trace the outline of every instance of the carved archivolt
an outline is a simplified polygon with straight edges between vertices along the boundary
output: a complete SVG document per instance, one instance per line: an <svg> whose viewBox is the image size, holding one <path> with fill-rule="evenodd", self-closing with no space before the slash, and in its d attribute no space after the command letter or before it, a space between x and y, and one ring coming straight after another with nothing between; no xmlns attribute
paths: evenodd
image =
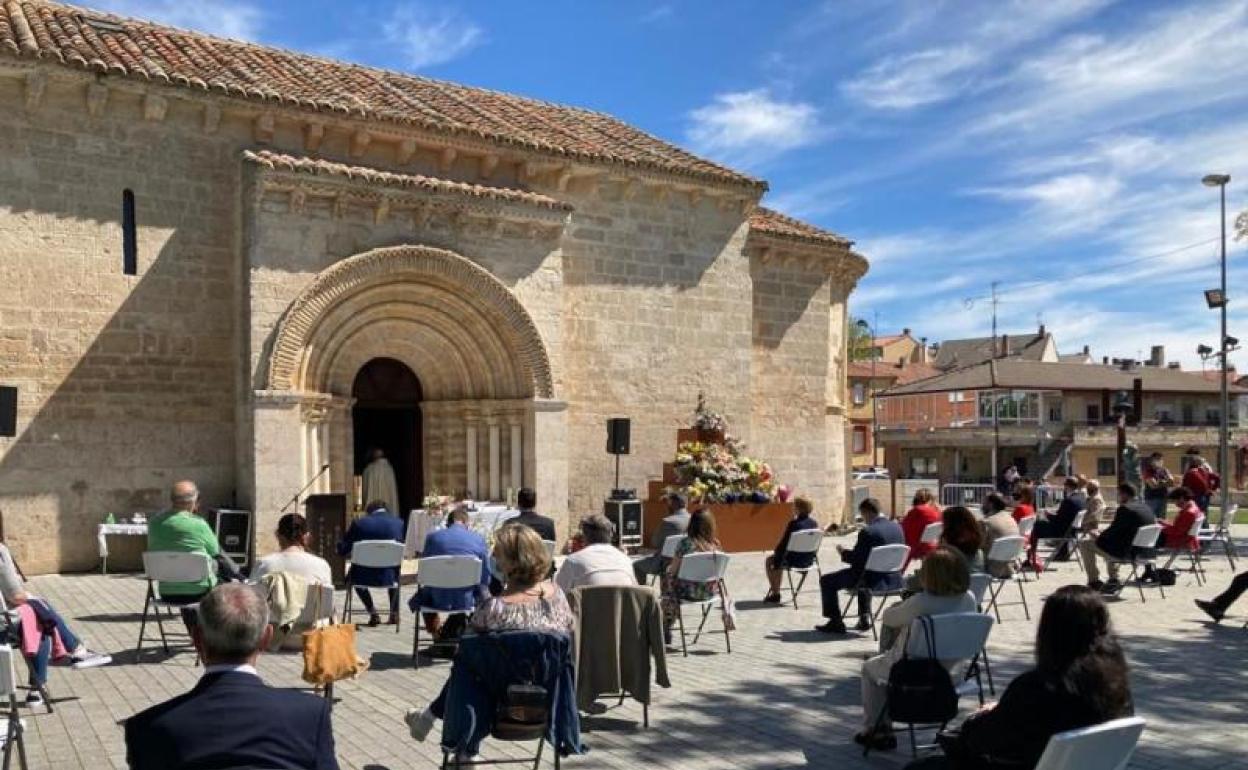
<svg viewBox="0 0 1248 770"><path fill-rule="evenodd" d="M352 315L354 303L362 314L375 307L377 293L397 297L401 307L404 285L420 287L420 295L428 290L444 292L449 304L466 303L473 308L473 318L488 325L489 337L501 341L485 351L463 350L466 356L488 366L505 357L505 368L516 368L524 379L527 393L508 394L494 393L496 397L507 395L554 398L551 366L543 340L527 311L510 290L486 270L452 251L424 246L401 246L375 249L343 260L322 272L294 301L278 325L268 368L268 389L278 391L313 391L322 389L323 383L304 382L310 357L319 352L314 348L341 345L339 330L322 328L326 323L337 325L339 318ZM461 349L487 343L484 335L467 326L455 336ZM411 340L394 340L395 345L411 344Z"/></svg>

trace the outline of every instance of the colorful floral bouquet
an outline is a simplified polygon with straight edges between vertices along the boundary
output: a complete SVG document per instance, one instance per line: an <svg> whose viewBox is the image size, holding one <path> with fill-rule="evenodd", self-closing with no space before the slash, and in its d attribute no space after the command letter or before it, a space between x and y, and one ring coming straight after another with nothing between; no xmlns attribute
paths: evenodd
<svg viewBox="0 0 1248 770"><path fill-rule="evenodd" d="M699 393L692 427L705 431L715 431L726 434L727 426L727 421L724 416L707 408L703 394Z"/></svg>
<svg viewBox="0 0 1248 770"><path fill-rule="evenodd" d="M723 443L684 442L678 448L675 465L678 486L673 489L681 489L693 500L730 503L741 502L765 503L774 499L777 488L772 470L767 463L742 454L743 444L730 438Z"/></svg>

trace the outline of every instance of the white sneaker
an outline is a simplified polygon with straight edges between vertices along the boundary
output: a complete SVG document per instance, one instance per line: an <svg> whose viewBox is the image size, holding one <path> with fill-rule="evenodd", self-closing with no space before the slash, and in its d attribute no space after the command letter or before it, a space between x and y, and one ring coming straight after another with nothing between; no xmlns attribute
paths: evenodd
<svg viewBox="0 0 1248 770"><path fill-rule="evenodd" d="M45 704L45 699L40 691L32 689L28 694L25 700L25 706L31 708L43 707Z"/></svg>
<svg viewBox="0 0 1248 770"><path fill-rule="evenodd" d="M75 669L86 669L106 665L112 662L112 657L106 654L93 652L83 646L71 654L72 666Z"/></svg>
<svg viewBox="0 0 1248 770"><path fill-rule="evenodd" d="M410 734L416 741L424 741L433 727L435 719L430 709L426 707L425 709L410 709L406 712L405 721L409 727Z"/></svg>

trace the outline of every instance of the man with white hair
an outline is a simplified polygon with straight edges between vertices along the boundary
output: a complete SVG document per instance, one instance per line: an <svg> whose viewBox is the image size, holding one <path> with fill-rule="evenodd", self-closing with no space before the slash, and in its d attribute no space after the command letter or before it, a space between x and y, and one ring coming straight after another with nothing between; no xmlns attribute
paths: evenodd
<svg viewBox="0 0 1248 770"><path fill-rule="evenodd" d="M237 583L218 585L199 602L199 623L192 631L193 642L205 665L203 676L191 691L129 718L124 728L130 770L162 770L179 767L214 768L298 768L302 770L337 770L329 704L325 699L288 689L270 688L260 679L255 666L261 650L269 645L272 635L266 603L252 587Z"/></svg>
<svg viewBox="0 0 1248 770"><path fill-rule="evenodd" d="M215 560L220 556L220 548L215 534L204 519L197 515L199 491L194 482L185 480L174 483L170 493L171 509L155 516L148 527L148 551L165 551L203 554ZM160 595L165 600L178 603L192 603L211 589L217 583L215 571L211 571L206 579L195 582L161 582L158 587Z"/></svg>

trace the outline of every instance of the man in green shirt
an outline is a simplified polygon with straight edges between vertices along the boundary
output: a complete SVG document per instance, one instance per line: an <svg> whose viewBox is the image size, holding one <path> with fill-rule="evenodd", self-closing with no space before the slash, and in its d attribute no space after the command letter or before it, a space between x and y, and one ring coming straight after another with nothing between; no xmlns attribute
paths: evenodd
<svg viewBox="0 0 1248 770"><path fill-rule="evenodd" d="M149 525L148 551L167 551L204 554L215 561L221 552L215 535L205 520L196 515L199 492L193 481L178 481L171 489L171 509L154 517ZM161 582L158 586L160 596L167 600L193 602L213 588L217 580L214 568L205 580L194 582Z"/></svg>

